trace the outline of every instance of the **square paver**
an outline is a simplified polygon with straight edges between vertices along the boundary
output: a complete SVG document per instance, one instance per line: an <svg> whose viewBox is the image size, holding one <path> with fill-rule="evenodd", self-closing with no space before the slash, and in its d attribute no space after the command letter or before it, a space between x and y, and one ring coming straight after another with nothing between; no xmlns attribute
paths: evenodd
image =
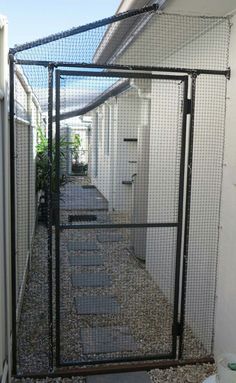
<svg viewBox="0 0 236 383"><path fill-rule="evenodd" d="M81 338L83 350L84 354L93 354L119 352L134 351L138 349L138 346L132 335L130 333L130 329L127 327L121 327L115 326L113 327L105 327L83 328L81 330Z"/></svg>
<svg viewBox="0 0 236 383"><path fill-rule="evenodd" d="M103 234L97 235L97 240L101 243L112 242L116 242L123 241L123 236L121 234L113 233L105 233L107 234Z"/></svg>
<svg viewBox="0 0 236 383"><path fill-rule="evenodd" d="M86 380L87 382L88 383L151 383L151 380L147 372L132 372L130 373L120 373L114 374L102 375L88 376Z"/></svg>
<svg viewBox="0 0 236 383"><path fill-rule="evenodd" d="M69 241L67 247L69 251L97 251L98 249L98 247L96 241L88 241L90 242L84 241Z"/></svg>
<svg viewBox="0 0 236 383"><path fill-rule="evenodd" d="M76 309L78 314L83 315L88 315L93 314L97 315L108 314L116 314L120 312L120 306L114 297L108 296L84 296L82 297L76 297L75 299Z"/></svg>
<svg viewBox="0 0 236 383"><path fill-rule="evenodd" d="M92 211L96 210L107 211L108 209L108 202L100 192L95 188L97 187L91 188L84 188L81 186L69 183L63 187L61 191L61 197L60 205L61 209L72 210L76 209L77 210L83 210Z"/></svg>
<svg viewBox="0 0 236 383"><path fill-rule="evenodd" d="M72 275L72 283L73 287L83 288L86 287L109 287L112 285L112 281L110 276L108 274L104 273L79 273L73 272Z"/></svg>
<svg viewBox="0 0 236 383"><path fill-rule="evenodd" d="M87 254L87 255L69 256L69 261L71 266L99 266L103 265L103 259L101 255L99 255Z"/></svg>

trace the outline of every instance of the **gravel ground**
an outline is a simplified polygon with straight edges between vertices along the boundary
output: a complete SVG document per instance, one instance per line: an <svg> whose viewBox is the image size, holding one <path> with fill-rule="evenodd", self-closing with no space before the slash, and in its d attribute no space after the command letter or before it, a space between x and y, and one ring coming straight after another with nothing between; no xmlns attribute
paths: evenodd
<svg viewBox="0 0 236 383"><path fill-rule="evenodd" d="M80 360L85 362L111 358L150 355L170 352L172 327L173 309L156 284L145 269L145 265L134 256L131 244L132 233L128 229L111 230L122 235L123 240L119 242L98 243L97 234L107 232L107 230L73 230L64 230L61 234L61 313L61 357L64 362ZM45 227L39 225L36 232L31 265L26 288L18 331L18 369L20 373L35 372L48 369L48 355L49 351L48 342L48 298L47 275L48 270L47 257L47 231ZM84 354L80 338L80 328L89 328L97 326L128 326L132 335L138 346L136 351L104 354ZM75 308L74 297L89 295L94 294L115 296L122 310L118 315L78 315ZM102 266L90 267L70 267L68 255L78 255L78 252L67 251L67 242L76 240L96 241L104 261ZM112 277L112 286L108 288L73 288L71 281L71 271L90 272L104 272ZM190 358L193 354L200 356L204 355L204 350L188 328L185 335ZM99 222L127 222L127 216L100 211L93 211L98 217ZM61 215L61 222L68 222L68 214L82 214L86 212L73 210L64 210ZM82 180L84 185L90 182ZM150 375L155 379L155 373ZM154 383L160 380L153 380Z"/></svg>
<svg viewBox="0 0 236 383"><path fill-rule="evenodd" d="M176 383L201 383L208 377L215 373L215 365L203 364L201 365L191 366L187 366L162 370L158 369L150 371L149 374L152 383L169 383L167 382ZM36 380L30 379L14 380L13 383L86 383L86 378L78 377L72 377L74 378L61 379L63 378L52 379Z"/></svg>
<svg viewBox="0 0 236 383"><path fill-rule="evenodd" d="M199 365L193 366L187 366L175 368L176 369L172 368L164 370L153 370L149 373L153 383L162 383L166 382L177 383L201 383L208 377L215 373L215 366L208 364Z"/></svg>

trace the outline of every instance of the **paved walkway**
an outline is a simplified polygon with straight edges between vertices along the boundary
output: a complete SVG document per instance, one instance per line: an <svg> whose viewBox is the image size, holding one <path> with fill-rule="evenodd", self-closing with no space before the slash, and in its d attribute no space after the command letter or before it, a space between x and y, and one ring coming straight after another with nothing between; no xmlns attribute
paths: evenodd
<svg viewBox="0 0 236 383"><path fill-rule="evenodd" d="M64 186L61 191L61 196L60 208L66 210L70 210L77 209L91 211L95 210L100 211L108 210L108 202L96 188L87 186L88 185L81 186L70 182Z"/></svg>

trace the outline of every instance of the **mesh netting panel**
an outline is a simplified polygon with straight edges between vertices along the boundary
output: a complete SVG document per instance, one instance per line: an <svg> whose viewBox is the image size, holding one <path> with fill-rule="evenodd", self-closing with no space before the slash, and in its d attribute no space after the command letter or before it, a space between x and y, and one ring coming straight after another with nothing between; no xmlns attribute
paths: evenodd
<svg viewBox="0 0 236 383"><path fill-rule="evenodd" d="M59 350L62 363L78 363L140 359L173 355L173 323L177 317L175 289L176 257L181 255L178 246L178 229L183 211L179 208L184 197L184 170L180 171L184 161L184 134L186 126L185 80L131 73L102 72L98 68L92 73L62 74L60 78L60 103L59 178L56 177L56 127L55 90L52 90L54 104L48 105L48 67L37 65L16 65L15 82L15 155L16 197L15 205L16 237L17 354L18 372L26 373L47 370L52 364L50 330L50 312L53 312L53 329L59 326L60 341ZM228 66L229 18L186 16L149 12L78 33L73 30L49 38L47 43L16 53L16 59L101 65L112 64L130 69L134 66L199 69L203 70L226 71ZM219 218L224 132L225 102L225 76L197 74L191 199L188 244L188 263L186 293L186 309L183 348L185 358L211 355L213 346L216 271L217 267ZM52 133L52 153L48 155L48 111L53 114ZM59 248L52 248L52 261L49 250L51 242L59 238ZM56 308L54 296L59 282L61 290ZM49 192L49 162L51 166L52 199ZM55 280L54 266L61 267ZM59 338L54 331L53 335L54 347ZM53 303L49 299L50 287L52 291ZM49 260L53 262L53 271L49 267ZM50 217L53 227L50 231ZM57 181L60 185L58 194Z"/></svg>
<svg viewBox="0 0 236 383"><path fill-rule="evenodd" d="M228 65L229 23L228 18L186 16L158 13L150 13L139 16L133 16L123 20L66 37L62 32L60 40L53 41L54 36L50 37L51 42L17 53L17 59L56 61L75 63L92 63L104 65L110 63L129 66L133 65L140 66L162 66L178 68L179 67L197 69L226 70Z"/></svg>
<svg viewBox="0 0 236 383"><path fill-rule="evenodd" d="M60 176L62 181L65 173L70 181L60 187L60 226L63 230L60 235L60 327L61 339L60 350L63 363L79 363L122 360L169 355L172 351L172 326L174 318L174 290L177 244L177 231L181 149L183 114L183 81L149 78L133 78L83 75L83 72L75 76L61 74L61 95L60 152L66 151L60 157ZM64 143L69 134L73 141L76 134L80 135L80 151L71 143L65 148ZM88 163L84 163L83 149L87 150L88 144ZM124 228L125 224L138 224L138 228ZM69 111L77 111L77 116L67 118ZM87 165L87 175L80 174ZM90 230L83 225L94 225ZM167 222L174 227L164 227ZM155 226L145 228L145 223ZM155 224L164 225L158 229ZM108 225L103 230L100 225ZM153 98L148 96L152 90Z"/></svg>
<svg viewBox="0 0 236 383"><path fill-rule="evenodd" d="M219 221L220 209L220 195L221 191L224 136L225 103L226 91L226 81L224 77L218 76L214 77L202 75L197 78L196 85L196 96L192 175L192 184L188 251L188 262L186 296L186 321L185 336L187 336L190 326L203 347L199 349L199 353L193 352L194 356L201 356L213 353L213 333L214 329L216 273L218 254ZM188 343L184 341L184 356L188 357L192 352L194 348L189 347Z"/></svg>
<svg viewBox="0 0 236 383"><path fill-rule="evenodd" d="M47 89L45 81L47 77L47 70L43 68L39 71L32 86L43 91L38 94L39 98L36 97L25 77L21 68L17 65L15 75L15 143L16 203L16 259L17 329L17 365L19 373L24 373L48 370L49 366L49 323L48 314L49 308L48 291L49 287L48 274L48 258L47 245L48 237L47 224L40 222L39 202L42 194L36 160L39 128L47 141L47 132L44 113L41 106L45 100ZM45 174L47 174L47 158L45 164ZM47 207L43 215L47 220Z"/></svg>

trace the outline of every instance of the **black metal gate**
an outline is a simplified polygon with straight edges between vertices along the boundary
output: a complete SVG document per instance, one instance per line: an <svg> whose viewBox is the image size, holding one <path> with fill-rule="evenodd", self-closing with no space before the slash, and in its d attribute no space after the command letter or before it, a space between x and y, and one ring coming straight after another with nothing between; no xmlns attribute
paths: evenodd
<svg viewBox="0 0 236 383"><path fill-rule="evenodd" d="M150 368L168 359L170 364L183 359L212 360L213 341L218 232L217 220L219 213L226 79L231 74L227 67L227 42L229 24L226 18L202 18L158 13L155 5L139 10L135 10L17 47L10 51L10 112L12 223L12 291L13 375L20 376L56 374L87 374L92 371ZM203 36L216 28L212 44L209 58ZM158 32L153 37L146 26L148 22L159 27ZM141 50L136 36L144 30ZM185 22L191 33L181 33ZM201 178L209 184L207 194ZM193 58L191 49L198 54Z"/></svg>
<svg viewBox="0 0 236 383"><path fill-rule="evenodd" d="M124 72L86 72L57 70L56 75L56 146L57 200L55 233L56 237L56 344L58 366L173 358L177 356L177 338L182 335L179 311L181 304L179 300L180 292L181 249L183 225L184 171L185 166L188 77ZM103 123L98 126L98 169L93 175L93 157L89 166L90 179L60 187L62 153L61 120L69 117L60 111L69 97L73 98L70 115L79 116L103 112ZM145 124L141 121L144 116L143 102L148 100L137 94L146 88L147 93L155 88L156 94L149 103L149 115ZM109 100L115 97L116 121L111 122L106 114ZM138 155L137 143L140 139L139 153L146 151L147 164L130 158ZM149 142L155 141L155 147L136 136L140 125ZM138 173L134 193L128 190L133 187L132 174L134 170ZM116 201L111 201L111 187L116 188ZM97 119L92 117L91 132L96 129ZM111 149L110 153L104 155L106 139ZM73 317L74 326L68 328L69 316ZM104 172L105 161L110 161L110 169ZM102 89L102 95L96 96L95 89ZM94 141L90 151L96 150ZM89 100L85 100L84 94L89 94ZM110 129L110 134L106 137L106 129ZM116 151L116 159L110 158ZM112 186L110 180L117 177ZM131 160L136 166L129 167ZM157 149L161 152L155 155Z"/></svg>

